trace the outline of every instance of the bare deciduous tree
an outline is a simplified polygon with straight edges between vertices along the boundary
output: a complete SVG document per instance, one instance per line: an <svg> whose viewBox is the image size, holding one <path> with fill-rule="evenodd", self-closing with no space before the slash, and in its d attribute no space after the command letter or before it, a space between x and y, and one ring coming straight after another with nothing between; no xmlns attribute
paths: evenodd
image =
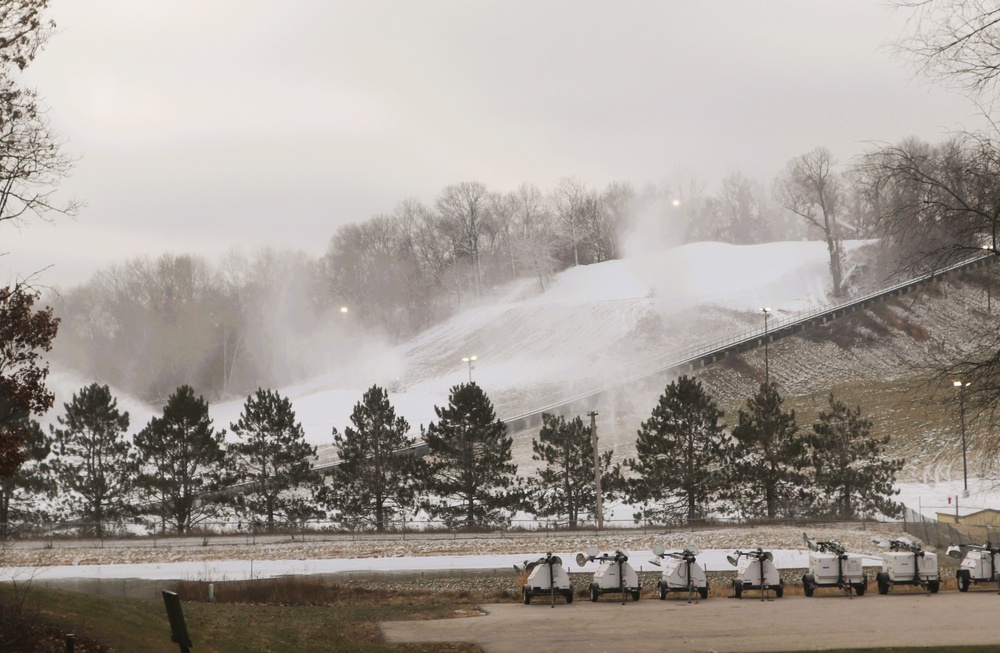
<svg viewBox="0 0 1000 653"><path fill-rule="evenodd" d="M721 188L715 197L721 220L722 235L728 236L723 241L737 244L753 244L770 241L770 228L765 219L765 206L762 187L759 183L742 173L737 172L726 176L722 181Z"/></svg>
<svg viewBox="0 0 1000 653"><path fill-rule="evenodd" d="M787 209L822 231L827 244L834 297L841 297L844 292L842 277L842 245L837 213L840 207L842 188L840 178L834 170L835 161L827 148L818 147L813 151L791 160L783 174L776 179L774 188L775 198Z"/></svg>
<svg viewBox="0 0 1000 653"><path fill-rule="evenodd" d="M899 48L910 56L923 73L950 86L958 88L975 98L995 97L1000 68L1000 6L991 0L896 0L895 5L910 12L907 36L900 40Z"/></svg>
<svg viewBox="0 0 1000 653"><path fill-rule="evenodd" d="M0 4L0 221L20 225L31 216L47 220L50 213L74 214L79 205L74 201L57 202L54 197L56 185L70 170L73 161L61 152L62 140L52 128L35 92L21 87L11 76L12 68L24 70L47 40L55 25L42 16L48 7L48 0L17 0Z"/></svg>
<svg viewBox="0 0 1000 653"><path fill-rule="evenodd" d="M489 201L490 194L484 184L476 182L464 182L446 188L436 202L437 210L454 231L454 242L457 250L461 256L467 257L471 267L474 292L478 295L483 292L483 279L480 252L481 242L491 220Z"/></svg>

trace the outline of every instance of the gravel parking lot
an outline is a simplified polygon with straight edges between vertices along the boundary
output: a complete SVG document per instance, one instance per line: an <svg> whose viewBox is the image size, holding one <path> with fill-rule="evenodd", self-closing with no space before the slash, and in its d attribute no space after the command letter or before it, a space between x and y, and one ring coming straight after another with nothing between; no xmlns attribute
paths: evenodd
<svg viewBox="0 0 1000 653"><path fill-rule="evenodd" d="M1000 644L1000 629L995 618L1000 602L996 591L952 592L933 594L867 594L851 598L838 594L811 597L791 596L764 602L754 595L741 600L716 597L690 605L685 598L672 597L665 601L645 599L624 604L607 598L595 603L580 600L570 605L558 602L553 609L548 603L483 605L484 616L436 621L387 622L378 624L387 643L449 642L475 642L487 653L522 653L526 650L608 652L655 650L676 653L745 653L832 649L837 648L981 644Z"/></svg>

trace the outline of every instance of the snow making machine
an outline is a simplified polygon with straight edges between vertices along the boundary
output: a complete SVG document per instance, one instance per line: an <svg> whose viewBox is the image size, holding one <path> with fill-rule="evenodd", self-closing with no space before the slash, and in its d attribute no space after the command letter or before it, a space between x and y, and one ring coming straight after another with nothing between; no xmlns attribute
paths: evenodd
<svg viewBox="0 0 1000 653"><path fill-rule="evenodd" d="M514 566L515 571L524 578L522 582L522 598L525 605L530 604L532 597L549 597L554 608L556 595L565 596L565 603L570 604L573 600L573 588L567 571L563 568L561 558L549 552L544 557L534 561L525 561L524 567Z"/></svg>
<svg viewBox="0 0 1000 653"><path fill-rule="evenodd" d="M589 587L590 600L595 603L602 594L620 594L623 604L630 595L633 601L640 600L641 588L637 573L628 562L628 553L622 550L617 550L612 554L600 554L597 548L591 547L584 553L577 554L576 563L582 567L589 561L595 561L599 563L599 568L594 574L592 581Z"/></svg>
<svg viewBox="0 0 1000 653"><path fill-rule="evenodd" d="M662 576L657 585L659 600L665 600L668 593L673 592L687 592L690 603L696 593L702 599L707 599L709 591L707 577L704 570L695 560L699 552L696 547L690 546L679 552L667 552L663 545L658 544L653 547L652 551L656 558L651 559L650 563L659 567L663 558Z"/></svg>
<svg viewBox="0 0 1000 653"><path fill-rule="evenodd" d="M949 557L961 558L960 568L956 572L957 585L960 592L967 592L972 584L997 583L998 594L1000 591L1000 547L992 545L988 540L985 545L965 544L949 546L946 552Z"/></svg>
<svg viewBox="0 0 1000 653"><path fill-rule="evenodd" d="M861 597L867 589L867 578L863 569L863 559L862 555L848 554L840 543L835 541L817 541L809 538L807 534L803 533L803 539L809 550L809 570L803 577L803 589L806 597L812 597L816 588L835 587L843 590L849 597L852 591Z"/></svg>
<svg viewBox="0 0 1000 653"><path fill-rule="evenodd" d="M761 590L761 600L766 599L768 591L773 590L776 598L782 598L784 583L778 571L773 562L773 556L771 552L757 548L756 550L744 551L737 550L734 554L726 557L729 563L737 567L737 574L733 582L734 594L736 598L741 598L744 590Z"/></svg>
<svg viewBox="0 0 1000 653"><path fill-rule="evenodd" d="M882 553L882 571L875 575L879 594L887 594L893 585L915 585L923 587L931 594L938 593L940 586L940 578L938 572L937 554L924 551L921 545L906 538L891 540L877 538L872 541L881 548L889 550Z"/></svg>

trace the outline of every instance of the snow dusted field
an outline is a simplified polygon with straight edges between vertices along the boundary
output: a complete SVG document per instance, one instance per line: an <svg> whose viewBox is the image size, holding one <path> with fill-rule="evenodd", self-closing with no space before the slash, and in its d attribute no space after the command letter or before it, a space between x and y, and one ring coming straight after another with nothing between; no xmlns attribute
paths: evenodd
<svg viewBox="0 0 1000 653"><path fill-rule="evenodd" d="M733 571L725 557L737 549L745 550L759 547L773 551L778 568L801 568L807 566L807 552L802 542L803 529L797 527L771 526L688 531L619 530L596 533L413 534L382 536L371 535L347 536L318 535L292 540L288 537L232 537L211 539L206 546L200 538L151 541L57 542L53 548L27 543L6 548L0 555L0 581L30 579L94 578L109 579L132 578L218 581L247 579L293 574L321 574L341 572L507 569L550 552L560 556L572 571L594 571L596 563L577 568L574 556L592 545L604 551L627 550L638 568L650 569L651 548L658 543L673 551L696 545L702 552L698 560L710 571ZM899 538L902 532L897 525L869 525L865 528L853 524L817 526L807 532L815 540L838 540L851 552L873 555L869 563L876 564L877 549L872 538Z"/></svg>
<svg viewBox="0 0 1000 653"><path fill-rule="evenodd" d="M329 460L332 428L344 429L354 405L373 383L392 389L390 400L418 436L420 427L434 419L434 406L446 404L450 387L472 378L486 390L502 419L662 366L679 350L762 329L760 306L771 307L771 324L824 304L830 287L826 246L820 241L745 246L697 243L662 252L566 270L541 289L534 280L515 283L406 343L389 347L370 340L358 341L357 356L331 371L278 390L292 400L309 442L322 446ZM780 566L803 567L805 558L799 529L762 528L658 534L627 530L598 535L544 536L508 533L501 537L314 538L250 543L241 538L173 541L130 540L96 546L56 542L54 548L8 548L0 561L3 579L33 574L48 578L65 577L235 579L294 573L465 568L504 568L553 550L569 562L588 545L610 550L624 546L644 565L656 542L676 550L692 543L705 551L702 558L710 569L729 569L724 556L737 548L765 547L775 551ZM821 407L833 385L862 382L885 385L862 406L874 418L877 434L893 434L895 451L908 460L899 484L902 502L928 516L955 509L948 499L962 493L962 475L957 423L939 396L922 398L915 409L899 408L913 391L904 382L935 357L951 355L987 321L983 289L967 283L942 286L937 293L898 299L875 316L850 328L856 347L795 336L770 345L770 375L798 406ZM600 407L601 447L613 447L616 461L634 453L635 431L662 391L662 378L630 387L619 404ZM763 350L741 355L745 368L712 367L697 373L720 403L737 403L754 392L763 363ZM970 421L970 497L962 499L962 511L1000 506L991 482L976 477L976 425ZM871 536L900 532L889 525L874 532L838 529L809 532L818 539L839 539L852 551L875 554ZM89 381L63 371L52 372L57 408ZM121 407L129 411L135 433L158 411L115 389ZM225 429L241 413L243 397L211 406L216 426ZM523 474L531 473L531 432L515 434L514 454ZM461 359L472 354L478 356L472 371ZM846 248L857 255L864 243L852 242ZM632 512L625 506L616 506L626 519Z"/></svg>

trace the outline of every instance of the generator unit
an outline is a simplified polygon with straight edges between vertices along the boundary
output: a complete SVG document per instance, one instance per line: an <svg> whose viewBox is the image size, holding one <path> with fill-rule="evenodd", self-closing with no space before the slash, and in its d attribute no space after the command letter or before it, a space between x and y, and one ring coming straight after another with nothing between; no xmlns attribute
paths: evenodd
<svg viewBox="0 0 1000 653"><path fill-rule="evenodd" d="M917 585L926 588L931 595L939 591L940 583L936 553L924 551L920 545L906 538L895 540L874 539L873 543L888 550L882 554L882 571L877 574L876 579L879 593L885 595L893 585Z"/></svg>
<svg viewBox="0 0 1000 653"><path fill-rule="evenodd" d="M591 602L596 602L602 594L620 594L623 604L630 595L633 601L639 601L641 593L641 588L638 576L633 568L628 562L628 554L622 550L617 550L612 554L600 554L597 548L591 547L584 553L578 554L576 560L578 565L582 567L589 561L597 561L600 565L593 578L589 588Z"/></svg>
<svg viewBox="0 0 1000 653"><path fill-rule="evenodd" d="M757 548L756 550L746 551L737 550L734 554L726 557L729 563L737 567L737 575L733 582L734 594L737 598L741 598L744 590L760 590L762 601L766 596L768 591L773 590L776 598L781 598L783 594L783 582L777 569L773 563L773 556L771 552Z"/></svg>
<svg viewBox="0 0 1000 653"><path fill-rule="evenodd" d="M549 597L553 606L557 595L564 597L567 604L573 603L573 590L568 573L563 567L561 558L549 552L544 557L534 561L525 561L524 566L513 565L520 577L526 574L522 586L522 598L525 605L530 604L532 597L540 596Z"/></svg>
<svg viewBox="0 0 1000 653"><path fill-rule="evenodd" d="M834 587L844 590L849 597L852 591L862 597L867 589L867 578L863 569L863 556L848 554L840 543L835 541L819 542L811 539L803 532L803 539L809 550L809 570L803 577L803 589L806 597L812 597L816 588Z"/></svg>
<svg viewBox="0 0 1000 653"><path fill-rule="evenodd" d="M681 552L666 552L664 545L657 544L653 547L652 551L656 558L651 559L650 563L656 566L661 566L660 558L664 560L662 564L663 571L662 576L657 586L659 600L665 600L668 593L673 592L687 592L689 603L695 594L699 595L701 599L707 599L709 591L707 577L704 570L695 560L699 552L695 547L687 547Z"/></svg>
<svg viewBox="0 0 1000 653"><path fill-rule="evenodd" d="M972 584L991 583L996 582L1000 593L1000 547L995 547L989 541L984 545L965 544L950 546L947 550L947 555L954 558L963 558L960 567L956 572L956 579L959 591L967 592Z"/></svg>

